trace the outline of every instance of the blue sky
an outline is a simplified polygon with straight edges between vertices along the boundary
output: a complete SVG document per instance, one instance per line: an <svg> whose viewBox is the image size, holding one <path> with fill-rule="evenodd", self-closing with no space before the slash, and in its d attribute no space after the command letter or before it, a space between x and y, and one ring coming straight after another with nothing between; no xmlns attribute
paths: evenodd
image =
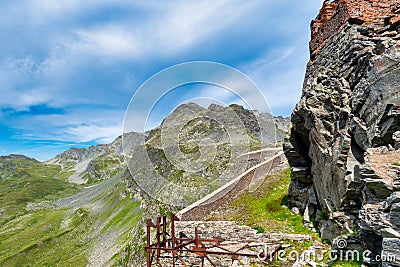
<svg viewBox="0 0 400 267"><path fill-rule="evenodd" d="M85 146L109 142L122 133L122 125L125 111L135 90L152 75L174 64L196 60L219 62L237 68L253 80L266 96L273 114L289 116L300 95L307 61L309 57L308 44L310 37L309 23L316 16L323 1L307 0L254 0L246 1L222 0L186 1L182 0L160 1L153 0L139 1L118 0L114 1L91 0L83 1L73 0L59 1L0 1L0 36L0 154L21 153L42 160L46 160L73 146ZM170 108L166 102L167 107L160 108L159 120Z"/></svg>

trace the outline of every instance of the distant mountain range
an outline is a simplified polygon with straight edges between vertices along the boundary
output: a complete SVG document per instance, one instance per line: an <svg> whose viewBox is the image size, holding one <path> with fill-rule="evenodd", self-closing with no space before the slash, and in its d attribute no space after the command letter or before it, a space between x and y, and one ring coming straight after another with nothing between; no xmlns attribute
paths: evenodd
<svg viewBox="0 0 400 267"><path fill-rule="evenodd" d="M49 165L57 165L61 167L61 173L68 176L70 182L78 184L90 184L99 180L106 180L125 168L124 159L124 152L134 151L136 147L142 144L144 139L148 150L155 150L160 149L161 131L162 125L146 133L140 133L132 132L124 134L124 142L122 142L122 136L117 137L111 144L102 144L85 148L72 148L43 163ZM197 118L189 124L184 129L187 134L181 141L186 144L180 147L183 149L190 149L190 144L189 140L193 133L197 133L200 137L208 136L209 132L220 133L224 130L221 123L214 123L206 117L223 118L228 109L232 109L236 112L248 131L248 135L250 140L250 150L256 150L261 148L260 138L263 137L266 141L264 145L270 146L274 145L275 139L278 145L283 141L289 126L290 118L279 117L273 117L269 114L248 110L238 105L231 105L230 108L213 104L207 109L192 103L181 105L170 114L166 120L173 121L175 120L180 121L189 114L195 114ZM0 177L6 177L14 174L13 169L13 160L34 160L22 155L11 155L0 157ZM269 131L271 122L274 122L276 137L272 136L273 132ZM268 125L269 129L264 129L258 125L257 119L261 124ZM154 154L152 160L157 161L164 161ZM222 135L212 137L214 139L221 142ZM196 131L203 127L202 132Z"/></svg>
<svg viewBox="0 0 400 267"><path fill-rule="evenodd" d="M244 151L256 150L266 146L273 146L283 140L289 125L289 118L277 117L255 111L247 110L237 104L226 107L215 105L206 108L190 103L178 107L166 118L160 126L146 133L127 133L115 139L112 143L83 148L71 148L45 163L22 155L0 156L0 247L0 266L20 266L22 262L28 262L36 266L55 266L61 260L67 266L97 266L110 265L118 260L120 264L130 260L119 255L130 255L124 252L132 249L132 237L129 233L135 228L142 216L142 211L151 208L156 212L162 207L151 202L151 198L138 187L136 176L133 180L127 167L126 154L128 162L139 155L138 163L140 166L140 151L145 151L154 170L165 179L184 186L196 186L214 181L221 182L218 178L225 170L233 166L229 159L234 149L231 142L235 142ZM211 155L213 160L207 163L207 168L193 172L175 165L175 161L180 159L167 154L174 141L161 134L165 130L173 129L178 149L187 160L195 166L202 154ZM197 189L199 195L207 193ZM231 121L232 116L240 119ZM146 176L149 183L154 182ZM249 142L244 142L241 137Z"/></svg>

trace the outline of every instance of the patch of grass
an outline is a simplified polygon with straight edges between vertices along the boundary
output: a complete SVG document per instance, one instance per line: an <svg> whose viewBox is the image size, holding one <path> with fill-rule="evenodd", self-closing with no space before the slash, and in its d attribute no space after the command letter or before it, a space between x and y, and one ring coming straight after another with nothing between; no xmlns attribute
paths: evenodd
<svg viewBox="0 0 400 267"><path fill-rule="evenodd" d="M334 263L330 266L335 267L359 267L363 265L362 263L354 261L338 261Z"/></svg>
<svg viewBox="0 0 400 267"><path fill-rule="evenodd" d="M259 226L254 226L253 229L254 229L258 232L256 233L264 233L265 231L265 229Z"/></svg>
<svg viewBox="0 0 400 267"><path fill-rule="evenodd" d="M396 162L392 163L392 165L396 166L400 166L400 162Z"/></svg>
<svg viewBox="0 0 400 267"><path fill-rule="evenodd" d="M170 177L171 180L175 182L178 182L182 180L183 178L183 176L185 172L185 171L180 169L174 172L173 173Z"/></svg>
<svg viewBox="0 0 400 267"><path fill-rule="evenodd" d="M37 211L32 213L15 219L1 228L0 239L0 266L35 266L52 266L56 265L63 266L85 266L88 262L86 256L88 249L84 236L87 232L92 222L88 216L81 216L75 212L71 214L65 209L60 209L49 211ZM66 219L70 220L69 224L62 223Z"/></svg>
<svg viewBox="0 0 400 267"><path fill-rule="evenodd" d="M109 215L109 220L102 230L103 233L111 229L115 231L131 227L132 225L132 219L137 219L137 212L141 202L133 201L128 197L125 199L114 199L115 202L107 202L108 210L114 212ZM106 217L105 214L101 215ZM106 220L108 218L103 218Z"/></svg>
<svg viewBox="0 0 400 267"><path fill-rule="evenodd" d="M288 169L283 172L267 176L261 186L256 191L251 193L246 191L240 195L230 203L228 205L233 207L232 211L224 213L215 217L210 218L211 220L216 219L237 221L241 224L248 225L252 227L261 227L267 232L297 233L302 234L311 234L314 236L316 235L303 225L302 218L300 215L293 214L288 208L281 206L287 203L287 196L288 186L290 182L290 170Z"/></svg>
<svg viewBox="0 0 400 267"><path fill-rule="evenodd" d="M199 145L195 142L186 142L188 143L179 144L179 147L182 153L187 154L193 154L199 152Z"/></svg>
<svg viewBox="0 0 400 267"><path fill-rule="evenodd" d="M320 215L319 218L320 216L320 220L326 221L329 220L329 211L325 210L323 210Z"/></svg>
<svg viewBox="0 0 400 267"><path fill-rule="evenodd" d="M62 169L58 166L42 164L38 162L32 163L28 162L15 167L15 173L19 174L22 173L28 174L23 176L15 175L0 180L0 200L2 212L0 219L0 226L16 217L27 213L26 206L28 203L39 202L46 200L51 200L70 195L72 195L80 191L80 187L70 183L65 179L59 175Z"/></svg>

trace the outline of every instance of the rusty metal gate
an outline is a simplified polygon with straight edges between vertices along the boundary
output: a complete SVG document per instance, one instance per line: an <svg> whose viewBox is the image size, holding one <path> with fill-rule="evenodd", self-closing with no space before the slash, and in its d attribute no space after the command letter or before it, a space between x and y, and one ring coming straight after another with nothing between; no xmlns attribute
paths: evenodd
<svg viewBox="0 0 400 267"><path fill-rule="evenodd" d="M200 238L197 227L194 230L194 237L188 237L183 233L179 233L177 238L175 231L175 222L180 220L176 216L172 214L169 223L166 216L157 217L155 221L147 220L146 227L146 236L147 240L145 249L146 251L146 261L147 267L158 266L158 267L167 266L177 266L177 264L185 266L190 266L187 261L188 255L199 258L203 267L206 260L213 266L217 266L212 257L217 255L229 258L233 261L237 259L240 263L240 257L258 258L259 253L254 251L249 250L251 243L258 242L253 240L237 241L231 241L215 236L209 239ZM268 255L263 255L264 258L273 259L283 244L275 243L277 244L269 244Z"/></svg>

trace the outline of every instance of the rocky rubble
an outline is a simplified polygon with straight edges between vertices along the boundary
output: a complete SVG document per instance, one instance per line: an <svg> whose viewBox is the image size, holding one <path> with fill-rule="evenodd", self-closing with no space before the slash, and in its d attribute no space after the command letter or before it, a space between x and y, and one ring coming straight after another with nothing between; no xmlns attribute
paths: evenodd
<svg viewBox="0 0 400 267"><path fill-rule="evenodd" d="M301 99L292 113L290 135L286 138L284 147L286 156L292 169L291 182L289 189L289 206L298 208L310 220L314 221L324 239L333 239L338 236L345 235L355 236L362 248L372 251L374 255L392 254L396 256L396 262L382 262L372 260L367 264L387 266L400 266L399 187L400 173L398 165L400 118L400 30L395 23L385 23L396 16L398 11L394 9L393 1L380 1L379 11L387 14L384 20L373 20L368 13L367 19L339 21L342 25L335 25L335 29L315 51L308 65ZM320 26L332 24L345 5L345 12L350 12L354 1L345 1L339 0L339 4ZM360 6L370 4L377 1L361 1Z"/></svg>

